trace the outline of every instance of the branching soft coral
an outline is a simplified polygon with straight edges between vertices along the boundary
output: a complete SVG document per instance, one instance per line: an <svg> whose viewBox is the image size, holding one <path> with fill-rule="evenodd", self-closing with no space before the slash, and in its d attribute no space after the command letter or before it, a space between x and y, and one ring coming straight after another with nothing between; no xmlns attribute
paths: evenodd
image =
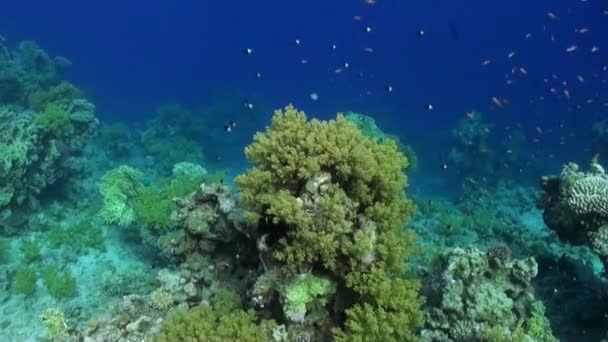
<svg viewBox="0 0 608 342"><path fill-rule="evenodd" d="M306 115L289 105L284 111L276 111L271 125L266 132L256 134L253 144L246 148L246 156L255 166L236 179L246 206L248 219L257 224L259 240L258 247L270 268L278 268L288 280L308 274L331 274L339 289L344 285L355 292L349 292L353 303L345 330L335 329L335 334L344 340L364 338L355 327L360 316L356 311L364 308L366 317L372 316L393 328L382 330L384 340L398 340L405 341L414 339L413 328L422 324L417 282L397 278L403 272L404 262L413 249L411 235L402 232L405 222L415 207L404 195L407 180L404 171L409 164L392 139L382 143L364 135L341 115L332 121L307 120ZM338 317L344 313L344 303L334 303L332 317ZM401 294L398 300L392 302L391 294ZM339 327L342 322L333 322ZM397 319L385 320L389 316Z"/></svg>
<svg viewBox="0 0 608 342"><path fill-rule="evenodd" d="M271 335L272 323L264 324L258 324L255 320L255 316L253 312L236 311L226 314L221 315L209 305L202 305L190 310L177 312L164 323L162 331L155 337L154 342L187 341L202 341L217 342L232 341L255 342L264 342L272 340Z"/></svg>
<svg viewBox="0 0 608 342"><path fill-rule="evenodd" d="M132 201L140 192L142 188L141 179L143 175L140 171L125 165L123 165L108 172L103 176L100 190L104 199L104 205L99 213L106 223L126 226L133 222L135 218L135 213L132 207Z"/></svg>

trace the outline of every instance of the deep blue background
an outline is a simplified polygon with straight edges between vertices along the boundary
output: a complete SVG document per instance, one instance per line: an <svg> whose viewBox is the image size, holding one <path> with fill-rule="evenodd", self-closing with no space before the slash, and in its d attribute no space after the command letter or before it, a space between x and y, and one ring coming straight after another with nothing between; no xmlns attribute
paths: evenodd
<svg viewBox="0 0 608 342"><path fill-rule="evenodd" d="M565 160L582 158L589 139L591 123L606 113L606 73L601 72L600 65L608 62L608 17L602 13L608 6L604 1L515 0L511 1L377 0L376 6L368 6L363 1L327 0L288 1L204 1L199 0L105 1L64 0L60 2L22 0L5 3L0 14L0 33L13 45L24 39L37 40L50 54L67 56L74 64L68 76L74 83L90 92L103 119L132 121L152 117L156 106L172 100L192 107L211 102L219 96L235 100L235 111L243 110L240 101L247 97L265 103L254 113L236 113L231 117L217 117L218 125L232 118L253 120L255 128L268 123L271 108L281 107L291 102L315 116L329 118L337 111L356 110L373 115L383 127L415 146L427 165L440 163L448 149L449 131L467 110L475 109L484 112L486 119L496 123L496 139L504 134L504 127L521 126L530 141L538 137L539 142L531 145L530 153L545 155L556 154L555 167ZM505 98L511 103L504 108L495 108L489 99L494 96ZM347 61L351 67L339 76L333 72ZM510 73L513 67L525 67L530 74ZM542 81L554 74L560 78L548 85ZM246 47L254 48L254 54L246 57L241 51ZM564 52L572 43L580 48L572 54ZM590 33L581 34L574 32L579 27L589 27ZM547 11L555 12L559 19L552 21L547 18ZM321 98L315 102L309 99L310 92L317 92ZM572 93L569 101L562 95L564 87ZM458 40L450 33L449 24L457 29ZM602 48L597 54L589 53L594 44ZM480 65L487 58L494 62L485 68ZM383 89L390 84L394 90L390 95ZM556 96L548 91L553 85L559 91ZM366 46L375 49L370 55L363 51ZM577 74L585 78L585 85L576 80ZM255 72L262 72L262 80L255 80ZM426 103L436 108L430 112L424 109ZM505 84L506 76L514 82L510 87ZM417 29L426 31L423 37L416 35ZM510 51L517 52L512 59L506 59ZM301 46L294 46L295 38L302 40ZM362 16L360 23L352 19L354 15ZM363 32L366 26L372 27L372 33ZM540 96L546 100L530 104ZM594 99L593 104L585 104L586 99ZM566 145L557 143L565 136ZM531 33L533 38L525 39L525 33ZM300 63L301 58L310 61L305 65ZM328 47L337 44L335 53Z"/></svg>

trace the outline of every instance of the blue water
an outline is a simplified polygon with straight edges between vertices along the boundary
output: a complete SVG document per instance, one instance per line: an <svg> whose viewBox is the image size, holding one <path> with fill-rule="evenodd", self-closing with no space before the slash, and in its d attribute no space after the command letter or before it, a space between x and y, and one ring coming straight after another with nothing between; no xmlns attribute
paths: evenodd
<svg viewBox="0 0 608 342"><path fill-rule="evenodd" d="M204 122L213 140L198 139L205 156L205 167L211 170L227 169L232 177L248 166L242 151L253 135L269 124L273 110L291 103L312 117L331 120L337 112L359 112L373 117L380 128L415 149L419 166L410 172L409 193L422 199L438 196L457 201L467 177L473 177L492 193L499 180L514 180L518 186L536 187L540 175L559 173L563 164L574 161L585 166L596 152L603 161L608 159L608 143L594 144L592 125L608 117L608 4L602 0L534 1L455 1L439 0L417 1L378 0L374 2L337 0L279 1L189 1L47 1L23 0L4 3L0 15L0 32L9 48L16 48L21 40L34 40L51 55L65 56L74 63L63 77L84 90L96 107L96 115L102 123L123 122L137 129L154 117L160 104L179 103ZM472 110L482 113L484 122L492 126L487 137L495 159L491 172L463 173L448 155L454 140L452 131ZM516 146L509 138L515 130L522 132L524 143ZM520 163L516 166L503 162L515 152ZM237 122L232 132L225 132L223 126L230 121ZM244 100L253 103L253 111L244 107ZM254 52L248 55L242 52L249 47Z"/></svg>
<svg viewBox="0 0 608 342"><path fill-rule="evenodd" d="M445 143L445 132L467 111L477 109L498 125L496 135L502 134L500 127L519 125L532 138L538 125L548 132L532 149L540 149L544 154L553 153L562 161L578 156L583 139L568 139L566 146L557 144L559 137L571 133L585 137L591 123L601 115L606 94L605 75L599 66L606 61L606 16L601 13L605 6L600 1L538 2L517 1L508 3L435 1L421 2L379 1L371 7L360 1L316 1L294 2L270 1L265 3L240 1L188 2L151 1L145 4L108 1L94 5L76 1L57 4L26 1L11 4L1 13L2 31L12 44L24 39L36 39L54 54L67 56L75 63L67 77L92 94L102 119L129 121L148 117L155 107L170 100L193 107L209 101L219 92L230 93L236 103L247 97L261 97L265 102L252 116L235 106L233 115L216 120L241 120L257 129L268 121L270 110L292 102L316 117L328 118L338 111L353 110L372 114L393 133L403 137L420 150L438 156L429 145ZM568 83L558 95L552 97L542 80L555 74ZM529 73L525 77L518 72L511 76L513 86L505 85L505 75L511 75L512 67L524 67ZM490 100L494 96L507 99L510 104L499 110ZM334 73L345 61L352 67L339 76ZM573 43L580 48L570 55L563 50ZM313 103L307 98L311 92L319 93L319 100ZM247 47L254 49L254 55L244 57L242 50ZM568 102L561 92L566 87L573 96ZM589 33L577 34L574 29L588 27ZM532 104L528 101L545 95L546 100ZM602 48L596 54L588 52L594 44ZM548 11L556 13L558 20L547 19ZM480 67L484 59L492 59L492 65ZM429 113L423 108L430 103L435 109ZM384 89L388 84L395 90L389 95ZM584 76L585 84L580 84L575 77ZM370 55L362 50L367 47L374 49ZM590 105L584 103L589 98L597 99ZM512 60L506 57L511 51L516 53ZM352 16L361 16L361 22L354 21ZM295 39L301 39L301 46L295 46ZM262 73L262 79L256 80L256 72ZM424 36L417 35L417 30L424 30ZM337 48L333 53L330 48L333 43ZM303 66L300 59L310 60ZM368 25L373 31L363 32Z"/></svg>

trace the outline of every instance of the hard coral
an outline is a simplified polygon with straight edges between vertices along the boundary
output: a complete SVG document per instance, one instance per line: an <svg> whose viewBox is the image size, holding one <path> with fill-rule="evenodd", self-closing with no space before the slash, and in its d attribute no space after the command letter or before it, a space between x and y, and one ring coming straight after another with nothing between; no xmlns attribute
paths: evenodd
<svg viewBox="0 0 608 342"><path fill-rule="evenodd" d="M513 333L517 328L519 323L531 318L529 314L535 305L531 280L538 272L538 266L533 258L519 260L511 259L497 263L492 261L493 257L476 249L465 249L456 248L447 250L443 255L441 262L432 274L435 278L430 281L426 293L428 300L428 314L427 327L422 334L423 340L433 340L458 341L463 340L463 334L467 340L481 338L482 330L497 330L493 327L500 326Z"/></svg>
<svg viewBox="0 0 608 342"><path fill-rule="evenodd" d="M605 227L608 223L608 175L595 157L591 162L589 172L581 172L576 164L572 163L566 164L563 168L560 176L546 176L541 179L541 185L546 194L538 201L538 205L543 211L543 218L548 227L554 231L560 239L572 244L586 244L593 248L600 257L604 265L608 266L608 239Z"/></svg>

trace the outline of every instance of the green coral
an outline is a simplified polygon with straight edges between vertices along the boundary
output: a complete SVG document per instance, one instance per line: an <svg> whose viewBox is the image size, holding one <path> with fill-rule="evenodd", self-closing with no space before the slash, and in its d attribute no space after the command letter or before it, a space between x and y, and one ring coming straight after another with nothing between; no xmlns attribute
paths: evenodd
<svg viewBox="0 0 608 342"><path fill-rule="evenodd" d="M541 301L535 301L531 306L531 311L530 316L524 323L524 329L527 335L531 337L535 340L541 342L554 342L558 341L553 335L551 328L550 323L545 314L545 308Z"/></svg>
<svg viewBox="0 0 608 342"><path fill-rule="evenodd" d="M40 243L36 240L26 240L22 242L20 247L21 251L21 259L23 263L30 264L39 260L41 256L41 248Z"/></svg>
<svg viewBox="0 0 608 342"><path fill-rule="evenodd" d="M135 220L135 213L132 207L132 203L135 197L141 192L142 186L141 179L144 175L139 171L126 165L122 165L117 168L109 171L102 178L100 189L104 199L104 203L102 208L100 214L106 223L127 226Z"/></svg>
<svg viewBox="0 0 608 342"><path fill-rule="evenodd" d="M271 125L264 133L257 133L252 144L244 152L254 166L234 181L240 188L248 219L257 225L264 241L273 241L267 246L263 246L271 262L288 278L300 273L331 274L336 278L338 288L347 287L354 291L353 306L346 308L347 318L344 329L334 329L334 335L344 340L362 340L366 337L359 328L372 324L374 320L386 325L381 332L386 340L414 340L413 330L424 322L420 308L422 302L418 296L419 285L416 281L402 279L406 257L413 252L413 235L402 230L406 221L414 210L414 204L403 195L408 180L403 172L409 165L406 157L399 151L395 141L388 139L382 143L361 133L354 124L349 122L341 115L331 121L307 120L306 115L289 105L284 111L276 110Z"/></svg>
<svg viewBox="0 0 608 342"><path fill-rule="evenodd" d="M105 251L105 240L99 227L93 225L89 219L83 219L66 227L63 227L59 224L53 225L46 235L46 239L51 247L68 246L78 249L88 249L86 248L96 249L100 251Z"/></svg>
<svg viewBox="0 0 608 342"><path fill-rule="evenodd" d="M298 275L289 283L285 287L282 291L282 294L285 302L284 306L284 310L287 317L296 322L303 322L307 311L307 307L313 300L320 300L322 305L326 303L326 298L335 292L335 284L328 279L315 276L307 273Z"/></svg>
<svg viewBox="0 0 608 342"><path fill-rule="evenodd" d="M69 270L68 268L61 272L59 268L56 264L49 264L42 269L42 279L50 294L54 297L59 299L66 298L71 298L75 296L77 292L76 285L76 281Z"/></svg>
<svg viewBox="0 0 608 342"><path fill-rule="evenodd" d="M69 82L63 81L57 85L43 90L39 90L29 95L28 102L31 109L38 112L44 110L49 104L63 101L67 101L78 98L84 97L81 91Z"/></svg>
<svg viewBox="0 0 608 342"><path fill-rule="evenodd" d="M188 176L184 175L176 178L168 182L165 180L161 180L151 185L144 188L135 198L133 202L133 208L138 221L147 227L157 231L165 231L171 229L175 224L171 219L171 214L176 208L173 199L176 197L182 197L194 192L204 180L204 176L196 176L198 175Z"/></svg>
<svg viewBox="0 0 608 342"><path fill-rule="evenodd" d="M264 342L271 341L270 331L274 325L272 322L258 323L255 319L255 314L251 311L247 312L239 311L221 315L209 305L202 305L189 310L177 312L166 320L160 333L155 336L154 342L193 341L200 341L219 342L230 341L253 342Z"/></svg>
<svg viewBox="0 0 608 342"><path fill-rule="evenodd" d="M23 264L17 268L14 276L12 285L11 289L13 293L19 294L23 294L27 296L33 295L36 290L36 278L37 280L36 272L33 268L27 265Z"/></svg>
<svg viewBox="0 0 608 342"><path fill-rule="evenodd" d="M10 258L11 252L10 253L11 247L10 242L8 239L0 238L0 264L3 264L7 262Z"/></svg>
<svg viewBox="0 0 608 342"><path fill-rule="evenodd" d="M236 312L242 309L243 304L241 298L237 292L233 289L226 287L221 287L213 290L211 297L211 301L212 305L219 316L227 315L233 312Z"/></svg>
<svg viewBox="0 0 608 342"><path fill-rule="evenodd" d="M131 151L131 133L129 128L130 127L123 123L118 122L105 125L101 128L99 136L99 144L108 150L116 157L124 157L129 155Z"/></svg>
<svg viewBox="0 0 608 342"><path fill-rule="evenodd" d="M68 326L65 320L64 313L60 310L55 308L51 308L44 311L41 317L42 322L47 330L47 337L52 341L65 341L68 336L67 330Z"/></svg>
<svg viewBox="0 0 608 342"><path fill-rule="evenodd" d="M69 135L75 130L71 120L71 113L63 108L63 107L56 103L50 103L40 112L33 118L36 125L45 130L48 131L56 137L63 137Z"/></svg>
<svg viewBox="0 0 608 342"><path fill-rule="evenodd" d="M173 295L169 292L162 289L158 289L150 294L149 305L151 308L157 311L165 311L171 307L174 303Z"/></svg>

